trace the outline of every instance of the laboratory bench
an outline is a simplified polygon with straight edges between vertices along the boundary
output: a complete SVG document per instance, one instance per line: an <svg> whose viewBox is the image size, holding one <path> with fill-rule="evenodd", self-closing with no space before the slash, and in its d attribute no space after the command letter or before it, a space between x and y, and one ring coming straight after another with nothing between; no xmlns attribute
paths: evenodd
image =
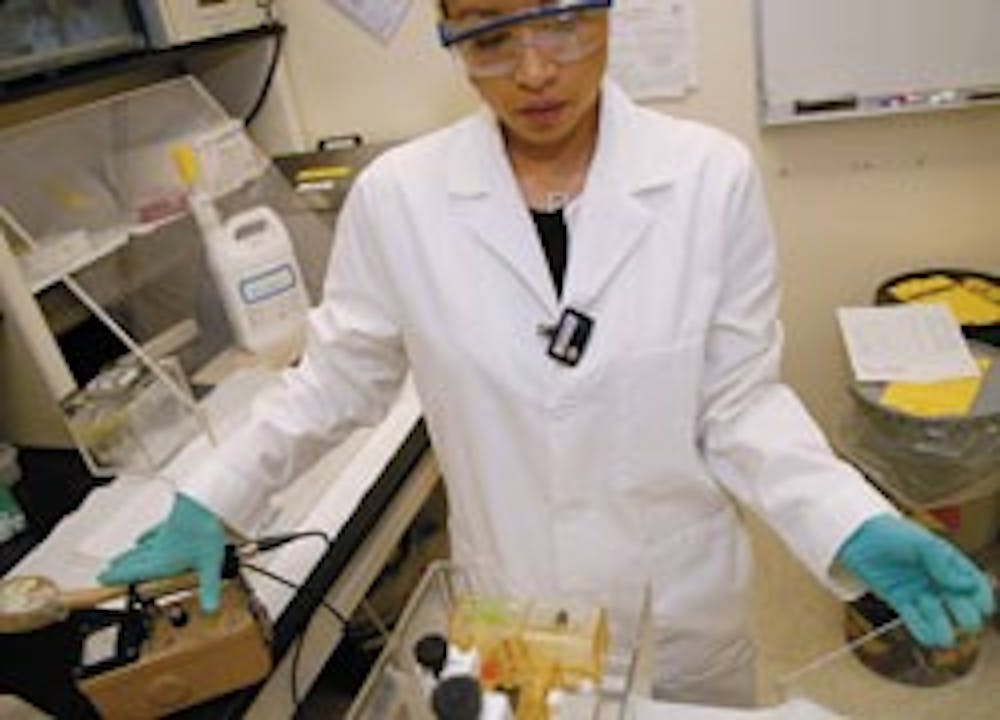
<svg viewBox="0 0 1000 720"><path fill-rule="evenodd" d="M296 664L296 687L302 700L346 630L321 604L325 602L347 618L354 614L394 554L411 523L439 486L439 474L412 385L407 383L386 419L375 428L358 430L276 497L272 532L322 530L332 537L329 545L308 538L255 558L254 562L300 586L295 592L260 575L242 573L272 620L274 665L266 681L173 714L180 720L293 717L291 669ZM47 497L57 496L53 489L60 486L67 515L59 521L51 507L35 519L32 529L3 546L4 572L10 576L42 575L53 578L62 589L91 587L106 559L130 544L130 539L161 517L169 507L173 492L167 482L127 477L104 483L93 480L72 453L60 451L28 452L24 455L29 482L23 494L29 514L36 509L33 487L44 482ZM230 431L249 411L233 412L234 402L246 403L246 387L238 387L206 397L210 418L225 412ZM183 451L172 473L181 473L206 452L207 445ZM6 718L4 701L0 697L0 715ZM24 707L25 717L38 717ZM191 445L207 442L201 437Z"/></svg>
<svg viewBox="0 0 1000 720"><path fill-rule="evenodd" d="M303 581L300 588L273 624L273 648L276 665L274 673L291 674L294 643L302 642L314 615L325 612L321 605L324 600L346 616L353 612L384 565L397 542L436 484L436 469L428 454L429 444L424 423L419 421L358 503L354 512L339 530L330 546ZM291 714L291 687L283 682L248 688L173 715L178 720L221 720L225 718L255 717L268 718L288 701L289 718ZM335 626L331 632L323 633L325 648L314 648L314 654L331 654L342 637L344 628ZM298 671L300 678L308 674L312 681L322 667ZM314 638L308 641L314 645L322 641ZM331 618L323 614L327 625Z"/></svg>

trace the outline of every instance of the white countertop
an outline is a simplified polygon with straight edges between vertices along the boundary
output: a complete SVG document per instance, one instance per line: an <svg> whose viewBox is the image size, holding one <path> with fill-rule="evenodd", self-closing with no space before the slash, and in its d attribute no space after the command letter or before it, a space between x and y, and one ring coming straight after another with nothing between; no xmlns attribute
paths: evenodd
<svg viewBox="0 0 1000 720"><path fill-rule="evenodd" d="M139 534L163 517L169 509L174 490L171 478L180 477L210 449L206 439L200 436L169 463L159 478L121 476L108 485L92 490L80 508L62 520L50 535L10 571L9 575L42 575L53 579L63 590L95 586L95 579L109 558L129 547ZM358 430L271 501L271 506L258 531L262 533L320 530L335 538L420 418L420 406L411 383L407 382L386 418L375 428ZM214 427L221 437L241 422L249 411L249 398L273 380L267 375L258 372L235 376L212 393L204 402ZM295 582L302 582L327 550L322 542L305 539L256 558L254 562ZM247 572L247 579L273 618L277 618L293 595L290 590L266 578Z"/></svg>

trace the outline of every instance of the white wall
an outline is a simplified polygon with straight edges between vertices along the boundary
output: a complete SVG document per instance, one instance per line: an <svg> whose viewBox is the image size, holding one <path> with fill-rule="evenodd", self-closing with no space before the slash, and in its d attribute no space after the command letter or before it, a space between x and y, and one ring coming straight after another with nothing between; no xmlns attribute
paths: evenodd
<svg viewBox="0 0 1000 720"><path fill-rule="evenodd" d="M288 27L284 56L303 131L310 145L323 136L361 131L366 139L374 141L407 137L437 127L474 107L475 98L465 84L460 68L450 54L437 47L434 27L436 0L414 0L409 17L398 35L386 46L365 33L340 14L328 0L283 0L278 5L280 18Z"/></svg>
<svg viewBox="0 0 1000 720"><path fill-rule="evenodd" d="M897 272L931 265L962 266L1000 272L1000 110L985 109L762 130L757 126L752 11L752 0L695 0L699 89L684 101L654 104L665 112L701 119L734 132L752 147L762 167L779 236L785 286L784 317L787 331L786 376L824 423L831 424L836 405L842 401L845 365L832 311L839 304L868 302L879 280ZM285 58L304 136L309 144L325 135L357 131L374 140L410 136L441 124L471 108L475 102L451 56L435 47L434 0L417 0L400 35L383 47L337 13L326 0L283 0L279 11L289 27Z"/></svg>

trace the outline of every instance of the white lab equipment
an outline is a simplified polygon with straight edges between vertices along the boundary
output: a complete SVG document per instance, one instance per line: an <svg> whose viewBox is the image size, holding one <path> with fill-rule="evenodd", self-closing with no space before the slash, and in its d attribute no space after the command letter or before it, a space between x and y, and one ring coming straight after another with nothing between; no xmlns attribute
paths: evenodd
<svg viewBox="0 0 1000 720"><path fill-rule="evenodd" d="M374 720L392 716L409 720L466 720L500 720L512 717L531 719L629 718L636 698L648 693L650 603L648 584L625 581L609 594L606 606L597 607L568 598L517 598L497 590L496 575L489 567L465 567L441 560L431 564L407 603L390 638L347 714L348 720Z"/></svg>
<svg viewBox="0 0 1000 720"><path fill-rule="evenodd" d="M202 233L209 267L237 342L243 348L258 355L283 354L287 348L296 348L301 342L308 299L290 236L282 220L271 207L259 206L238 213L222 221L208 196L195 192L190 199L190 207Z"/></svg>
<svg viewBox="0 0 1000 720"><path fill-rule="evenodd" d="M612 602L603 608L591 608L608 621L598 651L599 677L590 683L572 679L571 669L580 658L578 649L591 647L592 630L557 611L562 606L571 616L588 607L570 598L544 600L495 596L489 570L483 567L465 567L441 560L429 566L402 613L390 638L348 711L347 720L381 720L390 716L402 720L507 720L512 717L527 720L653 720L676 718L704 720L830 720L839 717L806 697L790 696L780 705L755 708L733 708L656 700L650 695L652 635L648 589L624 579ZM545 689L541 704L529 704L530 685L537 682ZM491 675L490 664L503 664L504 680ZM466 634L471 630L477 637L470 642ZM469 645L467 651L456 647L456 643ZM470 702L470 696L479 696L479 703ZM586 611L576 619L591 616Z"/></svg>
<svg viewBox="0 0 1000 720"><path fill-rule="evenodd" d="M271 3L257 0L140 0L139 7L142 13L150 43L155 47L165 47L192 42L213 36L235 32L260 26L268 21Z"/></svg>

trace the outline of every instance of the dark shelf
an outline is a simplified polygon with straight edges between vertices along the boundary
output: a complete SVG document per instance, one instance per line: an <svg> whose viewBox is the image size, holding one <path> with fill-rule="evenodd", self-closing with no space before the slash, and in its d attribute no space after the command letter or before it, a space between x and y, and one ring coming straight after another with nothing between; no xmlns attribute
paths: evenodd
<svg viewBox="0 0 1000 720"><path fill-rule="evenodd" d="M58 90L85 84L125 73L168 66L181 63L204 52L212 51L263 38L279 36L285 32L286 27L278 22L247 30L214 37L188 44L160 49L144 48L97 60L39 72L25 77L0 82L0 103L14 102Z"/></svg>

